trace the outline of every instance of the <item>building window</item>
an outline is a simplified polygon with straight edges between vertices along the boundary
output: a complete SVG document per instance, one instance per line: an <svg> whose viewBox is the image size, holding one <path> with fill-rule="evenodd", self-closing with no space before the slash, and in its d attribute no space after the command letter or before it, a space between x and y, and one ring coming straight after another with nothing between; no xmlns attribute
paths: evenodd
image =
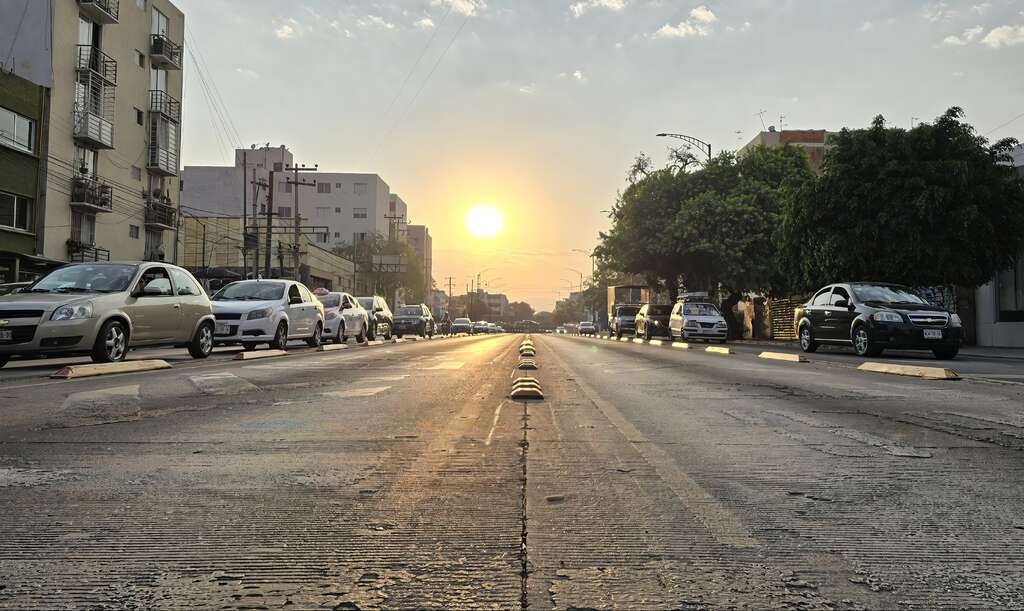
<svg viewBox="0 0 1024 611"><path fill-rule="evenodd" d="M168 33L168 18L161 12L155 8L152 10L152 21L151 34L156 35L161 35L166 36Z"/></svg>
<svg viewBox="0 0 1024 611"><path fill-rule="evenodd" d="M34 153L35 121L34 121L4 108L0 108L0 144L26 152Z"/></svg>
<svg viewBox="0 0 1024 611"><path fill-rule="evenodd" d="M144 256L146 260L157 260L161 261L164 259L163 234L161 231L150 230L146 229L145 238Z"/></svg>
<svg viewBox="0 0 1024 611"><path fill-rule="evenodd" d="M18 229L25 231L32 231L32 200L27 198L7 193L0 192L0 226Z"/></svg>
<svg viewBox="0 0 1024 611"><path fill-rule="evenodd" d="M329 233L316 233L315 236L316 243L321 244L326 244L329 239Z"/></svg>
<svg viewBox="0 0 1024 611"><path fill-rule="evenodd" d="M280 162L274 162L273 165L273 171L278 172L282 171L283 167L282 163Z"/></svg>
<svg viewBox="0 0 1024 611"><path fill-rule="evenodd" d="M134 108L136 115L136 121L139 126L144 125L144 114L142 110L137 108Z"/></svg>
<svg viewBox="0 0 1024 611"><path fill-rule="evenodd" d="M341 212L341 208L339 207L334 208L335 214L340 214Z"/></svg>
<svg viewBox="0 0 1024 611"><path fill-rule="evenodd" d="M997 276L996 281L998 296L999 313L998 322L1024 322L1024 254L1020 254L1015 261L1013 266L1009 269L1001 271Z"/></svg>
<svg viewBox="0 0 1024 611"><path fill-rule="evenodd" d="M79 211L73 211L72 216L71 241L87 245L95 245L95 215L85 214Z"/></svg>
<svg viewBox="0 0 1024 611"><path fill-rule="evenodd" d="M368 218L367 212L367 208L353 208L353 219L364 219Z"/></svg>
<svg viewBox="0 0 1024 611"><path fill-rule="evenodd" d="M98 158L98 153L94 150L76 146L75 149L75 166L74 171L83 176L95 176Z"/></svg>
<svg viewBox="0 0 1024 611"><path fill-rule="evenodd" d="M134 180L138 181L142 181L142 172L141 168L132 165L131 170L131 175Z"/></svg>
<svg viewBox="0 0 1024 611"><path fill-rule="evenodd" d="M356 195L366 195L368 186L367 183L354 183L353 188L353 193Z"/></svg>
<svg viewBox="0 0 1024 611"><path fill-rule="evenodd" d="M138 9L143 10L145 10L145 0L136 0L136 4Z"/></svg>
<svg viewBox="0 0 1024 611"><path fill-rule="evenodd" d="M129 238L138 240L140 236L140 227L135 225L129 225Z"/></svg>
<svg viewBox="0 0 1024 611"><path fill-rule="evenodd" d="M340 183L335 183L335 188L340 190L342 188L342 184Z"/></svg>
<svg viewBox="0 0 1024 611"><path fill-rule="evenodd" d="M291 207L279 207L277 212L278 216L283 217L292 217L292 211Z"/></svg>
<svg viewBox="0 0 1024 611"><path fill-rule="evenodd" d="M145 56L140 50L135 50L136 58L136 62L139 67L145 69Z"/></svg>
<svg viewBox="0 0 1024 611"><path fill-rule="evenodd" d="M364 241L366 240L367 234L364 232L357 232L353 234L353 244Z"/></svg>
<svg viewBox="0 0 1024 611"><path fill-rule="evenodd" d="M336 232L338 231L334 232L334 238L336 239L340 238L340 232Z"/></svg>
<svg viewBox="0 0 1024 611"><path fill-rule="evenodd" d="M317 182L317 192L323 194L327 194L331 193L331 183L325 183Z"/></svg>
<svg viewBox="0 0 1024 611"><path fill-rule="evenodd" d="M330 207L316 207L316 213L317 217L325 217L329 215L330 211Z"/></svg>
<svg viewBox="0 0 1024 611"><path fill-rule="evenodd" d="M278 187L278 192L288 193L292 193L292 187L291 183L286 180L284 181L280 181Z"/></svg>

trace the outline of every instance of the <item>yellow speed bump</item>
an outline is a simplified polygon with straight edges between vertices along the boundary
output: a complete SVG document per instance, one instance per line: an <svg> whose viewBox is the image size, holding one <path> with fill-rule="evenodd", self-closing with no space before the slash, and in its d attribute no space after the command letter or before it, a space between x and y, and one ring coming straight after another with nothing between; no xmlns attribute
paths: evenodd
<svg viewBox="0 0 1024 611"><path fill-rule="evenodd" d="M109 363L78 365L67 366L59 370L50 376L51 378L66 379L71 379L123 373L129 373L172 368L170 364L163 360L134 360Z"/></svg>
<svg viewBox="0 0 1024 611"><path fill-rule="evenodd" d="M866 362L858 367L859 370L872 372L939 380L958 380L962 378L954 371L946 368L902 365L894 364L870 362Z"/></svg>
<svg viewBox="0 0 1024 611"><path fill-rule="evenodd" d="M538 387L523 387L519 388L513 389L509 396L513 400L544 400L544 394Z"/></svg>
<svg viewBox="0 0 1024 611"><path fill-rule="evenodd" d="M633 337L632 342L637 344L641 344L646 343L644 342L646 341L641 338L634 338Z"/></svg>
<svg viewBox="0 0 1024 611"><path fill-rule="evenodd" d="M661 346L663 345L663 341L661 340L657 340L653 339L648 342L651 345L657 346Z"/></svg>
<svg viewBox="0 0 1024 611"><path fill-rule="evenodd" d="M319 347L319 351L332 351L346 349L349 347L345 344L323 344Z"/></svg>
<svg viewBox="0 0 1024 611"><path fill-rule="evenodd" d="M284 356L288 354L287 351L281 350L264 350L262 351L247 351L236 354L234 358L236 360L250 360L275 357Z"/></svg>
<svg viewBox="0 0 1024 611"><path fill-rule="evenodd" d="M706 352L718 354L731 355L736 353L730 348L718 346L709 346L705 348Z"/></svg>
<svg viewBox="0 0 1024 611"><path fill-rule="evenodd" d="M536 351L532 349L524 349L520 350L520 356L524 356L531 357L536 356Z"/></svg>
<svg viewBox="0 0 1024 611"><path fill-rule="evenodd" d="M678 349L688 350L693 348L689 343L685 342L672 342L672 347Z"/></svg>
<svg viewBox="0 0 1024 611"><path fill-rule="evenodd" d="M518 369L523 370L534 370L539 369L534 361L522 361L517 365Z"/></svg>
<svg viewBox="0 0 1024 611"><path fill-rule="evenodd" d="M806 358L799 354L772 352L766 351L759 354L758 358L791 362L809 362Z"/></svg>

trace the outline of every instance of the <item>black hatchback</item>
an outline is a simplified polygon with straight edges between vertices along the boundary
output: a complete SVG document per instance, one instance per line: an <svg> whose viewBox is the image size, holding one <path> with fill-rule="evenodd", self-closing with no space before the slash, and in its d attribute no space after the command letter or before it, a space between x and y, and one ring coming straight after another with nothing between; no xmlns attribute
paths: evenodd
<svg viewBox="0 0 1024 611"><path fill-rule="evenodd" d="M908 287L892 284L868 283L841 283L827 286L818 291L807 303L796 309L794 320L802 350L813 353L821 344L850 345L859 356L876 356L886 349L916 349L931 350L938 359L952 359L957 355L961 342L962 328L959 316L925 300Z"/></svg>

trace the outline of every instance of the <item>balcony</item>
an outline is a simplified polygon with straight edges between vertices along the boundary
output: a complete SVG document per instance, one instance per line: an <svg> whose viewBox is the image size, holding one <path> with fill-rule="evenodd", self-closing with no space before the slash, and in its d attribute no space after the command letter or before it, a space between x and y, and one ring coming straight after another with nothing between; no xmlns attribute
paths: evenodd
<svg viewBox="0 0 1024 611"><path fill-rule="evenodd" d="M68 248L68 256L69 262L85 262L106 261L110 261L110 250L93 244L88 244L72 240L68 240L67 244Z"/></svg>
<svg viewBox="0 0 1024 611"><path fill-rule="evenodd" d="M78 0L78 3L80 11L94 21L101 24L109 25L118 23L119 9L119 0Z"/></svg>
<svg viewBox="0 0 1024 611"><path fill-rule="evenodd" d="M167 176L176 176L178 172L178 156L177 151L164 148L156 144L151 144L148 149L147 168L151 171Z"/></svg>
<svg viewBox="0 0 1024 611"><path fill-rule="evenodd" d="M76 70L80 72L92 72L105 86L116 86L117 76L117 62L98 48L90 45L78 45L77 52Z"/></svg>
<svg viewBox="0 0 1024 611"><path fill-rule="evenodd" d="M96 148L113 149L113 126L111 122L94 113L78 111L74 113L74 130L73 135L76 140Z"/></svg>
<svg viewBox="0 0 1024 611"><path fill-rule="evenodd" d="M176 211L174 207L158 202L152 201L147 203L145 215L145 222L147 229L162 231L165 230L171 230L175 229Z"/></svg>
<svg viewBox="0 0 1024 611"><path fill-rule="evenodd" d="M72 178L71 198L70 205L75 208L86 210L92 212L112 212L112 187L95 178L81 177Z"/></svg>
<svg viewBox="0 0 1024 611"><path fill-rule="evenodd" d="M170 70L180 70L182 66L182 46L171 41L167 36L160 34L153 34L152 39L150 53L151 59L151 63L154 67L158 67Z"/></svg>
<svg viewBox="0 0 1024 611"><path fill-rule="evenodd" d="M149 111L160 114L172 121L176 123L180 122L181 110L181 105L180 101L163 91L157 90L150 90L150 102Z"/></svg>

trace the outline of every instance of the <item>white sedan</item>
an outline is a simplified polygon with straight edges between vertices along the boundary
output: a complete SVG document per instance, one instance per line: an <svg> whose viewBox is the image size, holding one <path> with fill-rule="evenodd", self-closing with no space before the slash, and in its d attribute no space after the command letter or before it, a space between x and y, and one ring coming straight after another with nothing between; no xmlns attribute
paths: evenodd
<svg viewBox="0 0 1024 611"><path fill-rule="evenodd" d="M324 324L324 308L320 301L301 283L288 280L245 280L227 285L212 296L211 300L216 321L214 341L219 344L242 344L246 350L253 350L257 344L266 343L272 348L284 350L289 340L303 339L312 347L320 345Z"/></svg>
<svg viewBox="0 0 1024 611"><path fill-rule="evenodd" d="M324 337L338 343L345 343L349 337L355 337L356 341L361 343L365 341L368 325L368 314L355 297L347 293L339 292L325 292L317 295L324 306L325 314L325 320Z"/></svg>

